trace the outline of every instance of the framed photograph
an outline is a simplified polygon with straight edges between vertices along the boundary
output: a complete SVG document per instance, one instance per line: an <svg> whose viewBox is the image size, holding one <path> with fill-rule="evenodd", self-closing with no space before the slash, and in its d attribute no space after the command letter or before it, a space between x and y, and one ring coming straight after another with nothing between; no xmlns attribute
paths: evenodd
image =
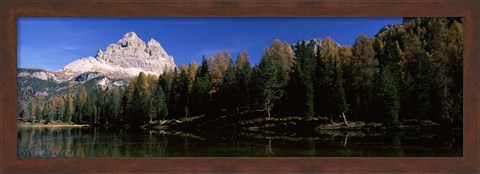
<svg viewBox="0 0 480 174"><path fill-rule="evenodd" d="M478 99L479 71L479 22L480 3L475 1L403 1L341 2L303 1L185 1L1 1L0 60L1 88L1 173L37 172L118 173L154 172L271 173L316 173L321 172L344 173L408 173L415 172L476 173L480 172Z"/></svg>

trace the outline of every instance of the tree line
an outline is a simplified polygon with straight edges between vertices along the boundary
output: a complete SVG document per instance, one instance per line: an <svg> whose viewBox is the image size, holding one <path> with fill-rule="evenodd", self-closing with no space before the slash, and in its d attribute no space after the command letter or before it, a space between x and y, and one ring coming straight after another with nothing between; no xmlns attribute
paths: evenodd
<svg viewBox="0 0 480 174"><path fill-rule="evenodd" d="M214 118L225 115L237 115L251 111L263 111L266 117L279 117L300 116L308 119L321 116L330 118L332 122L340 117L346 122L347 117L351 120L382 122L390 126L397 126L405 119L431 120L447 126L461 126L463 99L463 18L410 18L404 20L403 24L384 31L371 38L361 33L356 39L352 46L340 46L331 38L325 38L317 49L308 47L304 40L292 46L277 39L268 47L257 65L251 66L247 51L242 51L234 61L228 52L219 52L207 58L204 56L201 63L191 62L188 66L183 64L171 71L166 71L158 77L141 73L129 83L127 87L111 89L95 88L88 92L84 86L78 92L56 97L42 105L34 100L19 105L19 114L32 116L33 120L60 120L65 122L86 123L105 125L130 125L137 126L165 119L187 118L191 116L204 115Z"/></svg>

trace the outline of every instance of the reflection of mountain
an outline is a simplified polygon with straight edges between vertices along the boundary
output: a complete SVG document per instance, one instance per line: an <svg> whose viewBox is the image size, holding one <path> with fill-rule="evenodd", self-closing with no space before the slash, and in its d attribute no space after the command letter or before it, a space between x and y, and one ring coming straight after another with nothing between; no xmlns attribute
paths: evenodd
<svg viewBox="0 0 480 174"><path fill-rule="evenodd" d="M136 76L142 71L146 73L158 76L166 70L172 70L176 66L172 57L161 47L160 43L153 39L150 39L147 44L142 40L133 32L129 32L124 35L124 37L114 44L110 44L105 51L98 50L96 57L81 58L72 62L56 72L40 69L35 69L17 68L17 87L18 95L21 100L31 99L31 97L37 96L41 98L49 98L56 95L78 89L80 85L85 85L89 90L95 87L110 88L114 87L125 86L130 78Z"/></svg>

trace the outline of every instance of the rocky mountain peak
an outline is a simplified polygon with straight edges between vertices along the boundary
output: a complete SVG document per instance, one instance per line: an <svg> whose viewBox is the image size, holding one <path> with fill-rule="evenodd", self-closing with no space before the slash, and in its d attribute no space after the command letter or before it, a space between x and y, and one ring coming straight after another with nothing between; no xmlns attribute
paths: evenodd
<svg viewBox="0 0 480 174"><path fill-rule="evenodd" d="M125 34L123 38L126 38L139 39L136 33L134 32L129 32Z"/></svg>
<svg viewBox="0 0 480 174"><path fill-rule="evenodd" d="M120 45L122 47L143 47L145 46L145 42L141 39L139 38L135 32L128 32L130 33L126 33L123 38L120 39L117 43L117 45Z"/></svg>
<svg viewBox="0 0 480 174"><path fill-rule="evenodd" d="M384 32L389 30L393 30L398 28L402 25L396 24L392 24L394 23L390 24L389 24L383 27L379 30L375 36L376 37L380 34Z"/></svg>
<svg viewBox="0 0 480 174"><path fill-rule="evenodd" d="M95 58L100 59L104 58L103 57L103 52L100 48L99 50L98 48L96 56L95 57Z"/></svg>
<svg viewBox="0 0 480 174"><path fill-rule="evenodd" d="M69 64L60 70L59 73L64 74L71 78L85 72L99 72L113 78L118 78L133 77L142 71L148 74L159 75L165 70L171 70L176 66L172 56L167 54L167 53L158 41L151 39L146 43L133 32L129 32L124 35L117 43L111 44L103 51L100 48L97 52L95 57L83 58L77 60Z"/></svg>
<svg viewBox="0 0 480 174"><path fill-rule="evenodd" d="M322 44L324 40L323 38L312 38L314 39L306 40L305 39L305 43L307 46L308 47L314 50L314 53L316 53L318 49L322 50L323 47ZM296 44L294 44L291 46L294 51L295 49ZM338 43L335 44L339 47L340 47L342 46Z"/></svg>

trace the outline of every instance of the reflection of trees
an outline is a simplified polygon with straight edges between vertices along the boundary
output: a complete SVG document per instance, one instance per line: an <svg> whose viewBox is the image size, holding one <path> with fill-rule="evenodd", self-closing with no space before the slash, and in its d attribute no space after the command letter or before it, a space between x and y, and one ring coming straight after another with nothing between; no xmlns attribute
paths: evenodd
<svg viewBox="0 0 480 174"><path fill-rule="evenodd" d="M166 138L159 137L155 135L149 136L146 134L140 134L141 136L120 131L116 132L108 132L99 128L89 128L85 129L77 128L21 128L17 134L17 145L18 151L17 153L19 157L94 157L105 156L109 157L130 156L166 156L166 150L167 142Z"/></svg>
<svg viewBox="0 0 480 174"><path fill-rule="evenodd" d="M305 156L315 157L316 155L316 140L313 138L306 138L306 140L305 140L308 147L307 146L308 151L307 149L307 155Z"/></svg>
<svg viewBox="0 0 480 174"><path fill-rule="evenodd" d="M130 157L153 157L176 156L195 156L208 150L212 151L212 156L219 155L232 154L258 156L289 156L293 155L306 156L314 156L331 155L328 149L338 150L338 156L374 156L378 155L393 156L400 156L421 152L420 156L458 156L462 154L462 135L435 136L427 139L420 135L412 135L401 133L375 135L370 133L367 135L358 131L346 132L328 132L312 137L283 134L250 134L244 133L236 137L228 137L215 135L157 131L149 132L141 131L137 132L130 130L95 128L22 128L18 130L17 137L18 157L28 157L32 156L43 157ZM216 149L218 144L225 145L223 149ZM435 146L431 149L431 142L443 147ZM215 145L211 149L207 145ZM440 148L445 151L436 151ZM378 152L373 148L378 148ZM387 152L381 150L388 150Z"/></svg>
<svg viewBox="0 0 480 174"><path fill-rule="evenodd" d="M266 149L266 156L270 157L274 156L274 154L272 146L271 142L272 144L272 140L271 138L267 138L268 142Z"/></svg>
<svg viewBox="0 0 480 174"><path fill-rule="evenodd" d="M33 156L44 156L48 157L63 156L71 156L74 143L71 134L71 129L59 129L51 128L53 129L37 128L22 128L17 132L18 141L17 139L18 150L17 154L24 157Z"/></svg>
<svg viewBox="0 0 480 174"><path fill-rule="evenodd" d="M395 156L404 156L404 151L402 147L402 142L401 144L400 136L397 134L392 134L391 137L391 142L392 140L391 146L393 153L392 155Z"/></svg>

